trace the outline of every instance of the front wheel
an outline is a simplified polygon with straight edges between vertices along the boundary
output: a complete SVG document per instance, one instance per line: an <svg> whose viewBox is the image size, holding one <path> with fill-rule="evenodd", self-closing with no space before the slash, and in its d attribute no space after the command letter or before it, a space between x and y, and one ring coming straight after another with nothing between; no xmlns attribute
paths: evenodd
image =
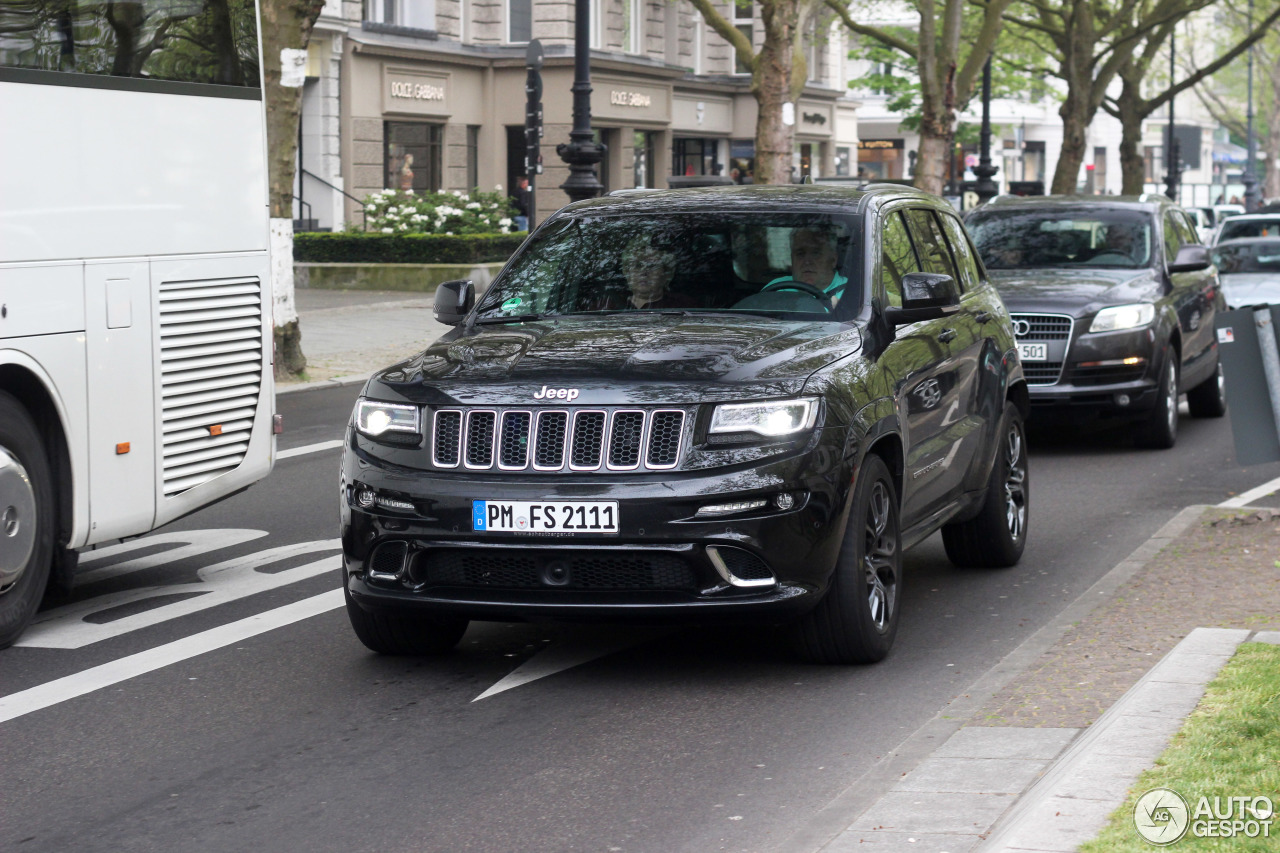
<svg viewBox="0 0 1280 853"><path fill-rule="evenodd" d="M347 614L355 634L366 647L379 654L424 656L443 653L455 647L468 627L468 620L456 617L383 611L366 611L354 602L344 582L344 595Z"/></svg>
<svg viewBox="0 0 1280 853"><path fill-rule="evenodd" d="M1192 417L1201 418L1217 418L1225 415L1227 408L1224 375L1220 360L1216 365L1214 374L1187 393L1189 411Z"/></svg>
<svg viewBox="0 0 1280 853"><path fill-rule="evenodd" d="M1176 442L1178 427L1178 394L1178 354L1176 349L1170 347L1166 349L1165 362L1157 387L1157 402L1135 435L1135 443L1138 447L1154 449L1168 449L1173 447Z"/></svg>
<svg viewBox="0 0 1280 853"><path fill-rule="evenodd" d="M1007 403L999 427L996 451L983 505L977 516L967 521L947 525L942 528L944 546L949 559L959 567L1003 568L1013 566L1019 561L1025 546L1029 514L1029 473L1024 425L1021 414L1013 403Z"/></svg>
<svg viewBox="0 0 1280 853"><path fill-rule="evenodd" d="M792 627L794 645L801 656L811 662L828 664L874 663L883 659L890 650L898 627L902 581L902 563L897 494L888 468L880 456L868 456L857 478L853 503L833 578L821 602Z"/></svg>
<svg viewBox="0 0 1280 853"><path fill-rule="evenodd" d="M0 649L9 647L17 640L36 612L45 590L52 562L55 524L53 486L45 450L35 423L16 399L0 391Z"/></svg>

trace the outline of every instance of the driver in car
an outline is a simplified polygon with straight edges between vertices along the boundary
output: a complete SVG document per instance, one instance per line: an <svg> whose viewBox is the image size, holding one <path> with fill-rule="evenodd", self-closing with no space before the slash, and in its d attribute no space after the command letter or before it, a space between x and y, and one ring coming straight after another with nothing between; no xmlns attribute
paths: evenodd
<svg viewBox="0 0 1280 853"><path fill-rule="evenodd" d="M1095 253L1091 261L1110 255L1114 256L1118 255L1130 262L1136 262L1134 251L1136 247L1134 229L1126 224L1116 223L1108 226L1103 245Z"/></svg>
<svg viewBox="0 0 1280 853"><path fill-rule="evenodd" d="M791 233L791 275L779 277L770 282L768 287L791 281L808 283L817 287L831 297L833 304L838 300L848 280L837 271L837 235L835 229L828 226L810 226L796 229Z"/></svg>

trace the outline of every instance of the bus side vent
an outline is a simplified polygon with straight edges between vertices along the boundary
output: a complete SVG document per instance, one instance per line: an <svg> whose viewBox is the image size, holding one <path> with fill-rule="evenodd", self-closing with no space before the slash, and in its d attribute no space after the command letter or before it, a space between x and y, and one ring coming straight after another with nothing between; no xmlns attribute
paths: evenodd
<svg viewBox="0 0 1280 853"><path fill-rule="evenodd" d="M263 324L260 282L254 278L161 283L159 297L159 323L163 436L163 477L165 497L172 497L235 469L243 460L248 449L262 382Z"/></svg>

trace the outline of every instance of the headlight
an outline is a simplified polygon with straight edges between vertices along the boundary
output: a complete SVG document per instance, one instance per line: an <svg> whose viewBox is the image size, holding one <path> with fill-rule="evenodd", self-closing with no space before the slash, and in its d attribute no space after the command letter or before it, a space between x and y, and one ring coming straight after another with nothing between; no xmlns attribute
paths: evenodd
<svg viewBox="0 0 1280 853"><path fill-rule="evenodd" d="M728 404L717 406L712 417L709 431L711 435L735 433L753 433L765 437L778 437L790 435L812 428L816 419L818 408L816 398L807 398L795 400L742 404Z"/></svg>
<svg viewBox="0 0 1280 853"><path fill-rule="evenodd" d="M419 411L418 406L387 403L371 400L359 399L356 406L355 421L357 430L364 434L376 437L388 432L419 433Z"/></svg>
<svg viewBox="0 0 1280 853"><path fill-rule="evenodd" d="M1089 333L1114 331L1141 327L1151 323L1155 315L1155 308L1153 304L1147 303L1109 307L1101 310L1094 318L1089 329Z"/></svg>

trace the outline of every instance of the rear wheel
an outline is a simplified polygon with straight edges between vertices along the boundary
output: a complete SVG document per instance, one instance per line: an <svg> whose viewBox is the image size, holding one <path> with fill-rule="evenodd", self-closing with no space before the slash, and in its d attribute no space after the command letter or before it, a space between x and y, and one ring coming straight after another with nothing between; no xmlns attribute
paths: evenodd
<svg viewBox="0 0 1280 853"><path fill-rule="evenodd" d="M380 654L393 655L428 655L439 654L454 648L465 632L469 623L466 619L425 613L418 614L389 611L366 611L354 602L344 583L344 594L347 613L353 629L360 641L369 649Z"/></svg>
<svg viewBox="0 0 1280 853"><path fill-rule="evenodd" d="M1216 418L1225 415L1227 408L1224 377L1222 365L1220 360L1216 365L1214 374L1187 393L1189 412L1193 417L1202 418Z"/></svg>
<svg viewBox="0 0 1280 853"><path fill-rule="evenodd" d="M55 519L52 480L45 451L36 425L18 401L8 393L0 392L0 648L6 648L17 640L36 612L46 587L53 555Z"/></svg>
<svg viewBox="0 0 1280 853"><path fill-rule="evenodd" d="M857 479L853 504L838 560L829 588L817 606L792 627L794 644L802 657L815 663L834 664L872 663L882 660L890 650L898 627L902 581L902 563L897 494L888 468L880 456L868 456Z"/></svg>
<svg viewBox="0 0 1280 853"><path fill-rule="evenodd" d="M1156 449L1168 449L1173 447L1176 442L1178 426L1178 354L1176 349L1170 347L1166 349L1165 362L1157 387L1157 402L1135 435L1135 443L1138 447Z"/></svg>
<svg viewBox="0 0 1280 853"><path fill-rule="evenodd" d="M1029 473L1024 426L1020 412L1013 403L1006 403L999 429L996 452L984 502L977 516L967 521L944 526L942 530L944 546L949 559L956 565L962 567L1000 568L1013 566L1018 562L1024 550L1029 516Z"/></svg>

